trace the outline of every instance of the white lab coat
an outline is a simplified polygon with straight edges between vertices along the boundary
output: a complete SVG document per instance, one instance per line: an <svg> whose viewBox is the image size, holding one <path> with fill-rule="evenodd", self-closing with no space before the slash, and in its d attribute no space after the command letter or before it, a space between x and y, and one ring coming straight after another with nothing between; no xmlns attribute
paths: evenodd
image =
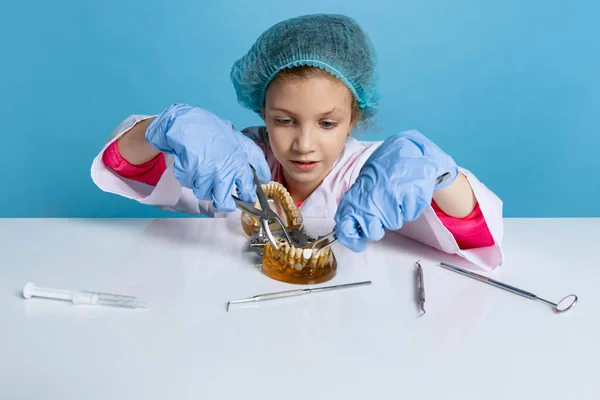
<svg viewBox="0 0 600 400"><path fill-rule="evenodd" d="M167 169L155 187L121 177L103 163L102 154L109 145L137 123L152 116L142 115L132 115L123 121L113 132L103 148L93 161L91 168L91 175L94 182L101 190L129 198L144 204L151 205L156 207L195 215L199 214L215 217L228 217L239 218L239 212L227 213L215 211L210 201L198 200L188 188L182 187L175 177L173 171L173 156L165 155ZM427 207L417 220L405 223L401 229L395 232L450 254L456 254L484 269L491 270L502 264L503 256L501 245L503 234L502 201L470 172L459 167L460 171L466 176L474 192L481 210L495 242L493 246L474 249L460 250L453 236L440 221L431 206ZM365 161L382 142L362 142L351 137L346 141L342 154L333 167L331 172L322 183L301 205L300 209L304 218L333 218L339 202L344 194L356 179ZM264 127L251 127L242 131L263 149L272 173L272 180L277 180L280 175L280 166L269 147Z"/></svg>

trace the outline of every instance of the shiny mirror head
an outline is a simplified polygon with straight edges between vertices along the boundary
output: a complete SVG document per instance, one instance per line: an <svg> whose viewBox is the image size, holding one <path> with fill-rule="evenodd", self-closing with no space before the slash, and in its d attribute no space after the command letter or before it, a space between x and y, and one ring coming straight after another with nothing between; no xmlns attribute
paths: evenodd
<svg viewBox="0 0 600 400"><path fill-rule="evenodd" d="M558 313L562 313L567 311L573 307L577 302L579 298L574 294L572 294L565 297L555 305L555 312Z"/></svg>

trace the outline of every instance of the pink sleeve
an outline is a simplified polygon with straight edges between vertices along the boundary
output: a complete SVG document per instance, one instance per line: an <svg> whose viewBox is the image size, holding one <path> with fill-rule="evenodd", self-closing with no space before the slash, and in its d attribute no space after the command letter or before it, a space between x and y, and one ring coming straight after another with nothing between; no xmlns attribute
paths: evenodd
<svg viewBox="0 0 600 400"><path fill-rule="evenodd" d="M433 200L432 206L436 214L442 223L453 235L460 249L464 250L474 248L486 247L494 245L494 240L484 218L478 203L472 212L467 216L463 218L456 218L449 216L442 211Z"/></svg>
<svg viewBox="0 0 600 400"><path fill-rule="evenodd" d="M105 165L113 170L122 177L151 185L155 187L166 169L164 154L160 153L150 161L140 165L135 165L131 164L121 156L118 149L116 139L107 147L102 156L102 159Z"/></svg>

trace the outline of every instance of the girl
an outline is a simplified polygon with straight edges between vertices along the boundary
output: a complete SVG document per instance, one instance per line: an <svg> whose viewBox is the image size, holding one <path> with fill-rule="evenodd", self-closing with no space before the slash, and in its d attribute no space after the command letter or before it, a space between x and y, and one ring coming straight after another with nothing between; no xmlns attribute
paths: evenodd
<svg viewBox="0 0 600 400"><path fill-rule="evenodd" d="M382 239L385 230L394 231L448 253L457 254L485 269L492 269L502 264L502 201L466 170L458 167L450 156L417 131L402 132L379 142L361 142L350 136L354 128L374 115L377 105L375 55L369 39L354 20L341 15L308 15L280 22L263 33L245 56L233 64L231 75L239 103L260 115L265 125L236 131L232 124L203 109L183 104L173 104L157 116L132 115L119 125L92 164L92 179L100 189L165 209L217 217L232 215L236 207L230 195L236 193L242 200L254 202L255 194L250 165L254 166L262 182L279 181L285 186L305 217L334 217L338 241L353 251L364 251L367 241Z"/></svg>

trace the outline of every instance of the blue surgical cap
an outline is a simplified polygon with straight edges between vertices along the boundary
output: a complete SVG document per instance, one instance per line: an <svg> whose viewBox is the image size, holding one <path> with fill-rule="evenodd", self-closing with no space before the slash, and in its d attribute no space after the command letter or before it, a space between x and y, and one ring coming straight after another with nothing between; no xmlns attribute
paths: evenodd
<svg viewBox="0 0 600 400"><path fill-rule="evenodd" d="M302 66L311 66L321 68L341 80L355 96L361 110L361 116L366 119L375 114L378 100L375 67L376 61L375 52L371 42L356 21L344 15L316 14L297 17L280 22L261 34L246 55L234 63L230 76L236 91L238 102L243 106L260 114L264 104L266 89L275 76L283 69Z"/></svg>

